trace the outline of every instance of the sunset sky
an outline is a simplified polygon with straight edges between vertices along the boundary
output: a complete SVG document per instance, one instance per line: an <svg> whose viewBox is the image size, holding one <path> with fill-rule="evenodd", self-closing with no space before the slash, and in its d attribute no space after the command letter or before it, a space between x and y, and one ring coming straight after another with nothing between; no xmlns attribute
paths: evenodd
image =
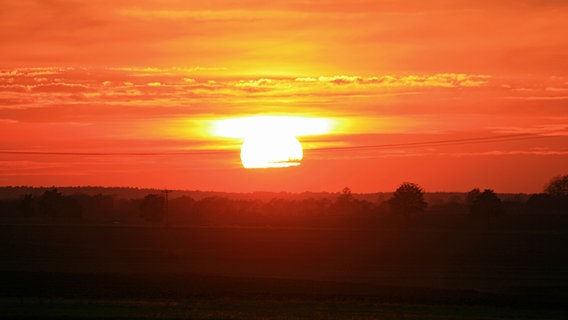
<svg viewBox="0 0 568 320"><path fill-rule="evenodd" d="M305 0L269 1L143 1L4 0L0 12L0 185L67 186L125 186L246 192L253 191L338 191L347 186L355 192L393 191L403 180L418 183L427 191L467 191L475 187L494 189L498 192L539 192L551 177L568 172L568 0L455 1L445 0L419 1L309 1ZM300 166L272 169L244 169L239 158L242 139L216 135L213 128L217 120L259 115L322 118L332 122L329 132L297 136L305 151Z"/></svg>

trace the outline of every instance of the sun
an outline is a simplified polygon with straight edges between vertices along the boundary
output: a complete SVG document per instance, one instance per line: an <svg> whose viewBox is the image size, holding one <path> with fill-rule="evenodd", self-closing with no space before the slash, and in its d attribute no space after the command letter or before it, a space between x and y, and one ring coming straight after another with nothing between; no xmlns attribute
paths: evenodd
<svg viewBox="0 0 568 320"><path fill-rule="evenodd" d="M303 150L301 144L295 136L282 134L268 135L263 135L259 134L245 138L241 148L241 162L245 168L274 168L295 166L299 165L303 157Z"/></svg>
<svg viewBox="0 0 568 320"><path fill-rule="evenodd" d="M253 116L219 120L214 121L212 130L214 135L223 137L238 138L243 140L240 155L243 168L276 168L291 167L300 165L303 158L303 148L297 137L301 136L328 133L332 125L332 121L328 119L304 117L280 116Z"/></svg>

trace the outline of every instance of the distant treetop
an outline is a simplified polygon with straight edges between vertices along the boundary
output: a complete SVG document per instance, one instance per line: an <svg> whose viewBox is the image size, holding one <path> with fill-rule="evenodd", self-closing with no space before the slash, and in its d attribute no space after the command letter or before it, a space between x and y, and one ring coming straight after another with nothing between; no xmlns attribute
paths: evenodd
<svg viewBox="0 0 568 320"><path fill-rule="evenodd" d="M422 188L417 184L408 182L403 182L394 193L392 198L389 201L391 207L394 213L398 214L402 214L406 216L411 215L417 213L423 212L427 206L427 204L424 199L424 192Z"/></svg>
<svg viewBox="0 0 568 320"><path fill-rule="evenodd" d="M558 198L568 198L568 175L562 175L564 176L559 176L552 178L548 184L545 189L545 193L548 194L553 197Z"/></svg>

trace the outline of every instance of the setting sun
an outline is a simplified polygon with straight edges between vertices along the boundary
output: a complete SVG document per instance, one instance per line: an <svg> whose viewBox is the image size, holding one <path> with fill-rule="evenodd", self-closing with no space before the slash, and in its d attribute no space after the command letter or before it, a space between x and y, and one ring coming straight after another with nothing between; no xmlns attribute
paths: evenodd
<svg viewBox="0 0 568 320"><path fill-rule="evenodd" d="M297 138L291 135L265 135L260 134L245 138L241 148L241 159L242 163L245 168L275 168L295 166L299 165L303 155L302 147Z"/></svg>
<svg viewBox="0 0 568 320"><path fill-rule="evenodd" d="M303 149L296 136L315 135L329 133L334 123L331 119L290 116L253 116L213 121L212 131L215 136L243 139L243 143L241 147L241 161L244 168L278 168L295 166L299 165L303 157Z"/></svg>

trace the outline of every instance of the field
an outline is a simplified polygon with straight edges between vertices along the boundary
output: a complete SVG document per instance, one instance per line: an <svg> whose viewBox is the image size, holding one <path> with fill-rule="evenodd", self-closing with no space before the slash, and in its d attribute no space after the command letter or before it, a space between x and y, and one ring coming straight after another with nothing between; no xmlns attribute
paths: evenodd
<svg viewBox="0 0 568 320"><path fill-rule="evenodd" d="M568 235L563 228L535 229L438 229L428 228L328 229L219 227L215 228L170 228L127 226L33 225L5 225L0 227L0 281L0 305L3 315L15 317L90 317L217 319L288 319L292 318L349 319L560 319L565 317L565 302L568 297Z"/></svg>

